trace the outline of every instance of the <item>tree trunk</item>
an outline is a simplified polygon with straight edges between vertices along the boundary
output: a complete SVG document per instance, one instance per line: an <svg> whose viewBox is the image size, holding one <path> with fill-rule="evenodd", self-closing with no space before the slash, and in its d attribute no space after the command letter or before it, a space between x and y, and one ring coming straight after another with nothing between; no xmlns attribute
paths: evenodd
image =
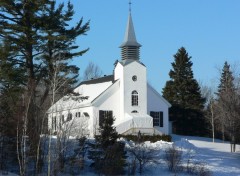
<svg viewBox="0 0 240 176"><path fill-rule="evenodd" d="M212 102L211 104L211 117L212 131L212 136L213 144L215 141L215 130L214 117L214 112Z"/></svg>

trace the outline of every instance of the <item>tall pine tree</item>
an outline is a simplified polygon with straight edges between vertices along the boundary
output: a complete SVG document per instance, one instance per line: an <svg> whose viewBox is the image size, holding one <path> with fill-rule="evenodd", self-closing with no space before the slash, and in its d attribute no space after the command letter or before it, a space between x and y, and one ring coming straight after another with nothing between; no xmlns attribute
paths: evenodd
<svg viewBox="0 0 240 176"><path fill-rule="evenodd" d="M170 119L175 121L174 126L177 134L194 135L203 135L205 126L204 125L204 120L202 111L204 106L204 100L201 96L200 88L198 82L194 78L192 67L193 63L191 62L191 58L184 47L181 47L178 51L174 56L174 61L172 64L173 69L169 73L171 80L168 81L163 89L163 96L172 104L172 108L170 110Z"/></svg>
<svg viewBox="0 0 240 176"><path fill-rule="evenodd" d="M234 92L235 90L233 81L234 81L233 73L232 72L231 73L230 66L227 61L225 61L222 71L220 81L220 83L218 87L218 91L217 93L219 100L223 95L224 97L224 94L230 91L230 92Z"/></svg>
<svg viewBox="0 0 240 176"><path fill-rule="evenodd" d="M46 105L46 101L51 91L53 82L57 79L53 79L53 75L61 80L67 93L73 87L77 80L79 68L69 64L72 58L83 54L89 49L79 50L75 42L78 36L85 35L89 28L89 22L83 24L83 19L79 19L78 23L72 28L69 23L72 19L74 13L72 4L69 2L66 7L63 3L57 6L55 0L0 0L0 41L1 45L7 45L10 49L6 55L11 57L6 57L6 61L0 63L3 64L10 63L12 70L7 70L12 73L21 70L21 74L15 77L9 77L7 73L2 75L1 81L5 81L9 78L14 79L18 79L18 81L8 81L12 87L19 88L24 91L19 96L19 101L14 102L11 106L16 106L20 102L22 106L22 121L24 128L20 127L17 129L23 129L22 134L29 137L31 153L37 161L37 151L40 138L40 134L42 130L42 120L44 116L44 109ZM64 92L59 87L55 89ZM17 82L19 86L13 86ZM20 174L24 174L24 169ZM6 46L1 47L6 49Z"/></svg>
<svg viewBox="0 0 240 176"><path fill-rule="evenodd" d="M234 77L229 64L225 61L222 71L220 81L220 83L218 87L217 98L217 102L218 112L217 116L220 123L220 127L222 135L222 139L225 140L225 136L227 136L230 141L231 141L232 151L235 152L235 146L237 142L237 140L239 140L240 121L239 115L240 117L240 96L238 90L238 84L234 85Z"/></svg>

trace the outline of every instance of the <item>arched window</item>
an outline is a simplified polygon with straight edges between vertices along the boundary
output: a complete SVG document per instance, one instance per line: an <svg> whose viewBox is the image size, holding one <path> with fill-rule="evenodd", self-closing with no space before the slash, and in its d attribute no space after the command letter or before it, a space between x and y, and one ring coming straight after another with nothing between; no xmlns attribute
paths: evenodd
<svg viewBox="0 0 240 176"><path fill-rule="evenodd" d="M132 90L132 106L138 106L138 93L135 89L133 92Z"/></svg>
<svg viewBox="0 0 240 176"><path fill-rule="evenodd" d="M138 113L138 111L134 110L130 113Z"/></svg>

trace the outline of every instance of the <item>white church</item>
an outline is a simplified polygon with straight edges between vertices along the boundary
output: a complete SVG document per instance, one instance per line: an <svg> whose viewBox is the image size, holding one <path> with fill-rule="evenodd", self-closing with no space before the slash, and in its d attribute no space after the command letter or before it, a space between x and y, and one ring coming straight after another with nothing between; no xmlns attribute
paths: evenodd
<svg viewBox="0 0 240 176"><path fill-rule="evenodd" d="M106 116L111 116L115 119L114 124L118 133L123 135L130 134L138 134L139 130L143 134L151 135L158 134L169 134L169 116L168 111L171 106L168 101L163 98L147 81L147 68L140 60L139 51L141 46L136 39L131 13L130 11L129 15L124 40L121 46L121 60L116 62L113 75L105 76L103 77L82 82L79 86L74 89L75 92L86 98L80 100L67 96L63 97L48 110L48 127L53 132L57 132L64 129L69 131L72 135L87 135L92 137L96 134L98 134L99 125Z"/></svg>

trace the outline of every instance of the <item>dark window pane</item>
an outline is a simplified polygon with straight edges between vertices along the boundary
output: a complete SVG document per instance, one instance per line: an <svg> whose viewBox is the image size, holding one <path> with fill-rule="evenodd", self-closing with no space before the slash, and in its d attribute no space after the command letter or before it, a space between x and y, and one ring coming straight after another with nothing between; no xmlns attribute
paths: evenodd
<svg viewBox="0 0 240 176"><path fill-rule="evenodd" d="M100 127L103 123L105 118L109 117L113 117L113 111L106 111L100 110L99 113L99 125Z"/></svg>
<svg viewBox="0 0 240 176"><path fill-rule="evenodd" d="M160 127L163 127L163 112L160 112Z"/></svg>
<svg viewBox="0 0 240 176"><path fill-rule="evenodd" d="M163 127L163 112L157 112L151 111L150 114L151 117L153 117L153 126L158 126Z"/></svg>
<svg viewBox="0 0 240 176"><path fill-rule="evenodd" d="M136 91L132 91L132 106L138 106L138 92Z"/></svg>
<svg viewBox="0 0 240 176"><path fill-rule="evenodd" d="M72 119L72 113L69 113L67 116L67 121L73 120Z"/></svg>
<svg viewBox="0 0 240 176"><path fill-rule="evenodd" d="M87 112L83 112L84 116L86 117L90 117L88 113Z"/></svg>
<svg viewBox="0 0 240 176"><path fill-rule="evenodd" d="M62 120L62 124L63 123L65 122L64 115L61 116Z"/></svg>

